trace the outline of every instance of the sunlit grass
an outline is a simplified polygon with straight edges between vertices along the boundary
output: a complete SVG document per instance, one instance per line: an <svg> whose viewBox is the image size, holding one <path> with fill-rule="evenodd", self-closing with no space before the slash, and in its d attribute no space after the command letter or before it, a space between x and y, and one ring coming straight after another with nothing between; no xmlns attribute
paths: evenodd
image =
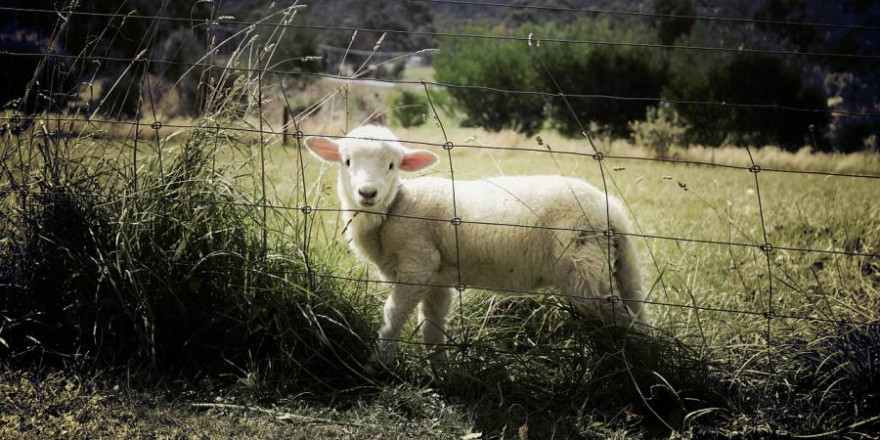
<svg viewBox="0 0 880 440"><path fill-rule="evenodd" d="M456 144L451 152L427 145L444 159L427 174L469 179L522 174L560 174L582 178L623 200L633 218L656 330L651 340L630 339L580 321L565 302L553 297L502 299L471 291L454 304L450 332L453 343L448 370L442 376L431 371L419 344L403 344L401 359L383 378L358 377L357 361L365 358L388 286L355 282L324 282L320 290L308 285L309 270L319 278L378 278L372 268L349 253L335 191L336 170L316 160L294 140L280 142L281 91L276 89L266 104L263 137L253 131L259 121L252 112L243 117L166 123L157 131L142 124L136 151L131 123L102 131L99 125L73 120L66 130L83 134L91 130L102 136L76 136L56 144L64 157L38 154L51 149L51 135L43 144L21 143L6 133L6 152L35 167L10 174L43 182L54 176L44 165L76 164L74 177L91 176L97 185L73 189L93 191L79 202L132 203L114 219L95 258L96 275L119 283L118 292L138 300L127 305L148 323L137 330L152 335L146 305L162 304L186 331L186 320L214 312L203 328L213 329L230 317L258 339L241 342L234 363L210 351L201 358L237 385L230 387L252 402L299 401L295 390L278 383L313 384L344 371L352 375L339 382L358 389L332 390L328 399L344 401L347 420L417 436L433 430L432 413L441 412L440 425L459 430L486 430L486 436L541 438L558 435L592 438L629 433L664 437L672 430L732 437L771 435L782 430L807 434L851 430L869 432L878 403L875 384L880 340L875 328L860 324L878 322L880 267L876 257L830 253L880 254L879 179L773 172L769 168L879 174L877 155L789 154L774 148L752 148L753 159L764 171L653 161L651 150L596 135L595 146L609 157L600 162L588 155L570 155L563 152L593 153L585 139L566 139L546 129L537 137L460 127L454 116L439 112L445 134L429 115L422 127L396 130L402 140ZM333 95L320 112L297 121L304 134L340 134L364 120L382 121L386 91L374 92L338 83L321 83L290 98L307 102ZM672 150L674 158L741 166L752 165L744 148ZM225 273L168 270L165 264L219 255L233 258L215 260L229 266ZM351 357L333 358L321 349L351 349ZM365 415L379 406L395 408L388 417ZM404 334L407 342L419 342L414 322ZM195 330L184 345L209 340ZM241 268L256 272L253 277L230 275ZM419 430L407 432L406 421L417 419ZM51 129L51 115L33 130ZM48 226L59 227L76 218L64 217ZM758 247L766 242L774 247L768 255ZM19 200L11 197L3 207L15 207ZM211 211L205 201L226 208ZM262 200L264 166L267 198ZM258 348L273 355L260 360ZM304 206L329 210L303 212ZM479 146L512 147L500 151ZM186 157L195 153L195 167Z"/></svg>

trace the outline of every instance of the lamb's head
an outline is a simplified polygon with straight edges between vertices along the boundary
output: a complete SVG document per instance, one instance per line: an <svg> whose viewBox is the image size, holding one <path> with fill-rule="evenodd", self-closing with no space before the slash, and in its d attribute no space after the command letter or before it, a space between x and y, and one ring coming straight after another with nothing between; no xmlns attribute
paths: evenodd
<svg viewBox="0 0 880 440"><path fill-rule="evenodd" d="M306 145L312 153L324 161L340 164L338 190L342 203L348 207L376 210L384 210L393 201L398 189L400 180L399 171L420 171L438 162L438 156L430 151L411 149L402 145L394 134L386 128L368 125L352 130L346 138L335 140L323 137L311 137L306 139Z"/></svg>

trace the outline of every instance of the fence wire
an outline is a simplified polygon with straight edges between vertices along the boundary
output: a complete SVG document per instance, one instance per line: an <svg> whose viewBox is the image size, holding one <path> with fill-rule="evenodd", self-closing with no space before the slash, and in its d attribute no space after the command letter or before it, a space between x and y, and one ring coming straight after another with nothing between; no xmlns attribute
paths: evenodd
<svg viewBox="0 0 880 440"><path fill-rule="evenodd" d="M561 97L558 93L530 90L505 89L475 85L446 83L424 80L411 80L337 75L326 73L278 69L261 69L237 66L219 66L214 64L195 62L191 63L144 57L133 58L104 56L90 56L89 59L101 61L131 63L211 68L250 73L269 73L302 77L328 78L345 81L364 82L378 82L396 85L421 85L425 84L442 88L471 90L507 94L532 95L553 98ZM765 110L779 110L804 113L826 113L844 116L872 118L880 118L880 112L872 111L851 111L847 110L807 108L776 104L753 104L722 101L671 99L663 97L645 97L593 94L565 94L565 99L594 99L618 101L633 101L701 106L739 108ZM80 60L82 57L75 55L48 53L34 53L0 50L0 56L10 56L44 58L54 58Z"/></svg>
<svg viewBox="0 0 880 440"><path fill-rule="evenodd" d="M742 170L752 172L758 167L759 172L800 174L835 177L842 177L874 180L880 178L880 174L869 174L786 168L765 167L728 164L678 158L618 155L602 153L601 158L628 161L641 161L687 165L693 165L724 169ZM275 142L280 142L282 136L291 136L299 140L306 136L324 137L337 140L347 139L377 141L399 141L407 144L442 148L447 144L415 139L394 139L355 137L339 134L320 132L302 132L297 125L293 134L280 130L268 130L245 126L215 125L216 130L233 131L258 135L265 134L279 136ZM478 145L458 143L455 148L517 152L522 153L535 153L568 156L597 158L596 153L561 150L548 151L546 148L542 149L516 146L492 145ZM131 121L85 117L53 116L49 119L53 122L67 122L71 123L119 125L140 127L143 123L139 121ZM178 122L164 122L156 119L147 125L157 131L163 128L196 130L205 128L204 125L183 124ZM23 130L20 126L26 119L18 115L0 116L0 121L6 121L5 127L0 126L13 133L18 133ZM49 131L34 133L33 137L63 137L64 133ZM83 134L84 137L101 138L100 132ZM294 124L299 120L293 117ZM284 110L291 114L290 108Z"/></svg>
<svg viewBox="0 0 880 440"><path fill-rule="evenodd" d="M635 11L626 11L592 8L578 8L553 6L501 3L467 0L412 0L417 2L433 4L446 4L524 10L549 11L563 13L570 13L632 17L658 19L683 19L716 22L726 22L756 25L773 25L803 27L815 27L851 29L870 31L880 31L880 27L875 26L820 22L800 22L781 20L750 19L738 17L733 17L679 14L666 14Z"/></svg>
<svg viewBox="0 0 880 440"><path fill-rule="evenodd" d="M527 36L479 34L456 32L419 31L388 28L374 28L350 26L284 23L280 22L250 22L234 20L196 20L189 18L127 14L97 13L73 11L61 11L44 9L0 7L1 10L48 14L53 15L113 16L131 19L186 22L203 21L206 26L215 26L224 22L245 27L265 26L271 27L297 28L330 31L338 31L393 35L410 35L472 39L527 42L539 40L546 43L555 43L571 45L580 45L681 50L703 52L719 52L765 54L770 55L785 55L812 58L832 58L862 60L880 60L880 55L870 54L857 54L837 52L820 52L785 50L755 48L664 44L599 40L555 38L534 38Z"/></svg>
<svg viewBox="0 0 880 440"><path fill-rule="evenodd" d="M607 241L606 261L610 264L613 235L623 235L642 239L733 248L755 249L763 254L766 265L766 307L757 310L646 299L621 298L611 291L612 304L640 303L649 306L754 317L766 321L765 344L773 345L772 323L777 320L807 321L838 325L877 326L878 322L849 320L811 314L795 314L778 311L774 301L774 282L797 290L793 284L786 281L771 256L781 251L834 255L852 258L880 259L879 254L835 248L821 249L771 244L768 238L768 228L760 176L764 173L797 174L868 180L880 179L880 175L766 167L758 163L746 148L750 165L734 165L682 159L617 155L601 151L569 100L592 99L651 102L701 106L722 106L763 110L820 113L869 118L880 118L880 112L806 108L768 104L735 103L705 100L672 100L667 98L565 93L539 54L533 52L535 62L557 87L554 91L502 89L470 84L456 84L419 80L380 79L314 72L274 69L265 62L263 46L259 46L256 66L225 66L207 62L186 62L151 58L146 56L120 57L94 54L68 55L50 52L32 53L2 50L0 57L64 58L84 62L117 62L127 64L137 80L139 101L146 89L150 98L151 120L142 114L140 101L134 120L107 119L91 115L73 116L42 114L33 115L9 114L0 115L4 149L2 160L5 173L14 166L12 155L23 151L22 140L63 139L70 132L81 138L104 138L101 125L133 127L131 192L107 201L113 203L147 199L146 189L138 185L139 151L144 143L152 143L161 173L163 168L163 129L228 131L258 136L260 201L186 199L197 204L227 204L261 209L261 234L263 253L268 253L269 230L268 211L291 212L301 216L300 241L305 272L277 272L272 275L305 275L311 290L320 280L327 279L390 287L396 286L453 289L461 293L466 289L498 291L509 294L609 302L609 297L592 297L555 291L520 289L500 289L494 286L465 285L461 270L459 228L467 225L597 234L604 234ZM321 207L318 200L310 200L309 186L302 149L304 137L314 136L336 139L384 141L391 139L360 138L334 133L308 132L302 126L302 116L292 109L283 80L288 76L307 76L340 80L350 83L360 81L379 81L395 85L416 85L422 88L443 139L443 143L414 139L399 140L407 144L441 148L447 153L452 199L452 218L406 215L382 212ZM612 230L609 186L617 186L606 165L607 159L693 165L751 173L753 177L761 239L746 242ZM556 156L588 157L596 160L604 194L606 227L592 229L477 221L460 215L457 201L454 153L458 148L545 155L555 161ZM453 285L409 283L365 277L342 276L316 271L310 255L316 213L377 215L449 224L454 229L457 283ZM562 100L584 137L584 151L560 151L499 145L477 145L452 142L432 99L429 87L469 90L476 92L515 95L529 94ZM257 125L187 124L164 119L153 101L153 86L145 66L153 64L240 72L257 75ZM263 105L266 73L276 77L284 103L283 111L294 131L298 164L297 183L301 204L294 206L272 203L267 194L265 148L289 135L287 125L280 130L267 129ZM304 28L337 31L416 35L470 39L490 39L524 43L533 41L531 37L417 31L341 26L294 24L289 22L247 21L215 18L206 20L164 16L8 7L2 6L0 11L59 15L61 20L77 15L104 17L112 19L186 22L196 26L213 27L231 25L243 27ZM667 45L627 42L562 39L541 39L547 42L625 47L747 53L870 60L880 59L880 55L821 52L802 52L762 49ZM799 23L770 20L749 20L730 17L688 16L519 5L514 7L569 13L594 13L659 18L690 18L699 20L762 24L842 28L876 31L879 27L821 23ZM39 195L77 195L77 193L37 191L27 185L0 188L0 194L19 194L24 198ZM456 0L415 0L421 2L509 8L514 6L487 2ZM187 267L221 271L250 270L242 267L213 266L202 261L177 262ZM465 350L473 348L465 325L463 340L445 345ZM34 121L46 121L40 130L28 128ZM660 274L654 285L664 280L653 253L651 257ZM462 321L466 315L460 295L458 307ZM156 31L155 26L144 42L151 43ZM397 342L411 344L422 344L405 339ZM142 139L142 130L153 135Z"/></svg>

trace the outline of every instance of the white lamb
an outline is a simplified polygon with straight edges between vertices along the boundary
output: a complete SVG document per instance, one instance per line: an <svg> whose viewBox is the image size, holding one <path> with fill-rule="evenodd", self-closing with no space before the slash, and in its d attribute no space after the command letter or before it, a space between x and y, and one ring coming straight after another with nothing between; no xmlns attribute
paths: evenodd
<svg viewBox="0 0 880 440"><path fill-rule="evenodd" d="M320 137L306 138L306 146L323 161L340 164L337 188L353 250L378 268L383 279L396 284L384 307L384 322L379 334L376 360L388 365L393 359L403 326L416 306L421 303L419 323L425 344L435 347L446 342L445 324L454 289L446 286L481 288L509 295L552 286L571 299L580 312L623 326L632 326L643 332L649 323L644 309L641 267L632 238L621 234L629 231L628 220L616 199L609 197L607 208L605 194L582 180L557 176L500 177L474 181L455 180L455 189L450 179L430 177L402 180L399 171L419 171L437 163L439 157L432 152L406 148L388 128L365 125L350 132L347 138L336 140ZM612 236L609 265L608 235ZM445 356L439 349L434 358Z"/></svg>

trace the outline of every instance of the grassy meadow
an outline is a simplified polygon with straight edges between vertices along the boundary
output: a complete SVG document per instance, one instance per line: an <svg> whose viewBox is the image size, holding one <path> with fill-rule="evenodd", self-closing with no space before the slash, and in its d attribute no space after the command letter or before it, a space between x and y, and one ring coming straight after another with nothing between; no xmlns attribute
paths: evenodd
<svg viewBox="0 0 880 440"><path fill-rule="evenodd" d="M221 112L196 121L171 121L155 131L142 121L136 148L133 125L38 118L30 132L3 134L4 165L11 179L4 187L4 257L27 256L4 264L4 280L27 279L31 290L12 290L1 335L7 361L0 382L0 437L257 438L836 438L871 438L880 426L880 332L877 327L880 307L880 179L771 171L777 169L880 175L880 158L865 152L852 155L786 153L774 147L752 147L752 159L765 170L755 174L741 168L752 164L746 149L672 148L669 161L653 161L653 151L594 132L595 146L607 156L601 163L585 153L593 152L587 140L566 139L548 129L533 137L461 127L455 114L439 112L453 150L427 145L444 159L428 174L466 179L525 174L562 174L589 180L624 201L634 222L656 329L649 338L628 337L580 321L568 305L553 294L503 300L475 290L456 300L451 317L449 370L439 375L430 370L412 322L398 364L376 378L363 374L388 286L370 282L376 272L348 252L335 193L335 170L278 136L285 101L297 108L323 103L297 123L305 134L341 135L366 120L383 122L390 90L321 79L302 91L271 91L261 137L257 119ZM442 145L446 138L430 115L421 127L395 129L401 139ZM54 126L75 136L39 136ZM21 237L40 243L14 253ZM765 235L773 250L761 251Z"/></svg>

